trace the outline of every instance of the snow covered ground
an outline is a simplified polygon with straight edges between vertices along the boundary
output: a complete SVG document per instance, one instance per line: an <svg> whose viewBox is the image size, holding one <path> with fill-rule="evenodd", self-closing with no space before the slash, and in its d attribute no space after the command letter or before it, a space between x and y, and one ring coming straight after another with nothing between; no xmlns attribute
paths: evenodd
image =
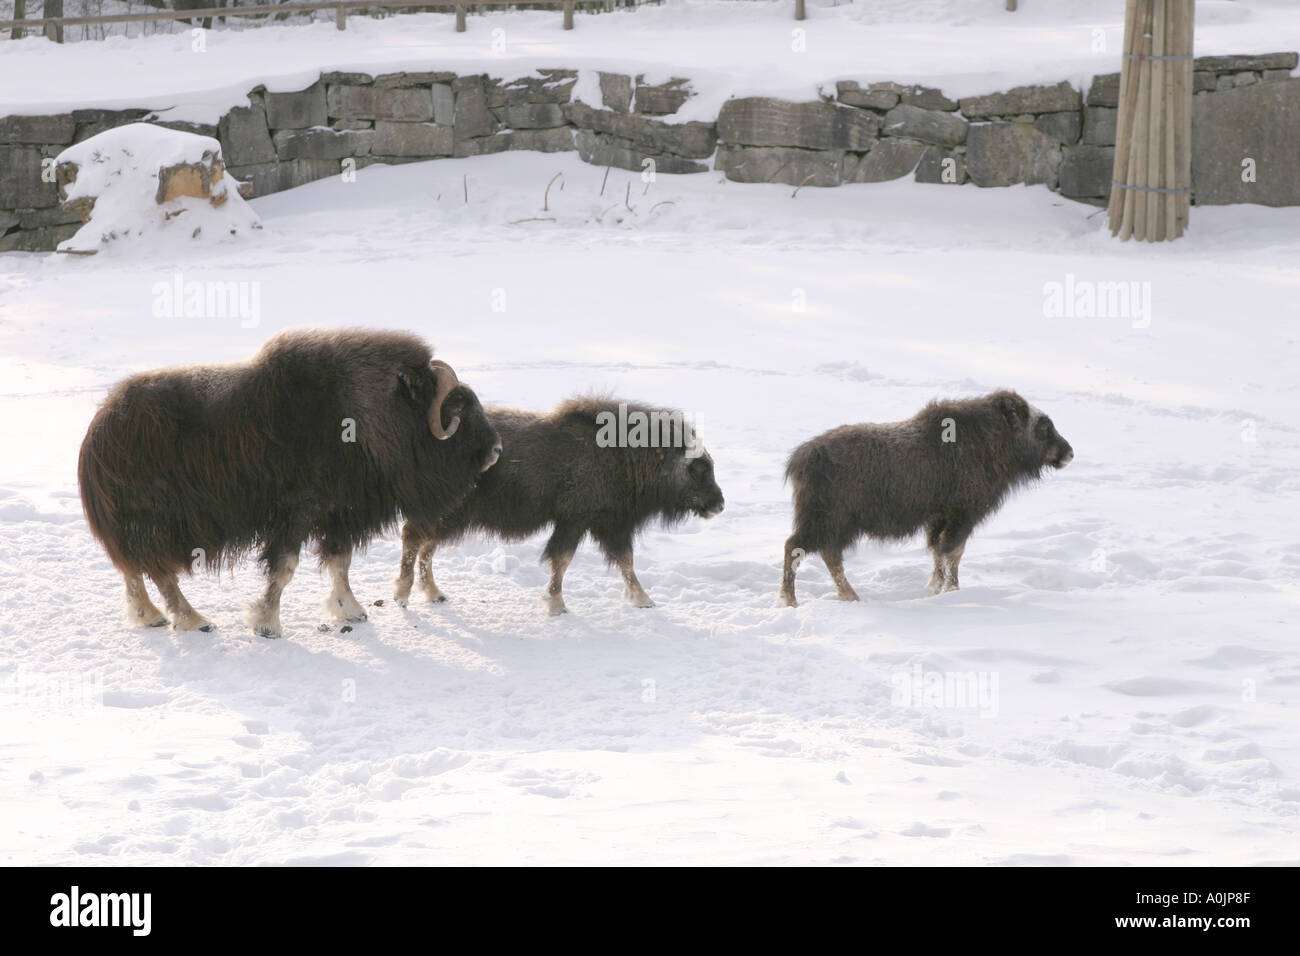
<svg viewBox="0 0 1300 956"><path fill-rule="evenodd" d="M1153 864L1300 863L1300 652L1296 645L1299 555L1300 209L1195 208L1187 238L1158 248L1111 241L1097 212L1036 187L990 190L896 183L823 190L725 184L718 174L641 179L584 165L571 155L514 154L365 171L252 202L266 228L242 241L139 254L126 245L90 258L19 254L0 256L0 855L4 863L984 863ZM213 634L131 630L121 623L121 584L80 517L74 462L85 427L108 386L130 372L172 363L242 359L278 328L300 324L397 326L425 334L486 401L544 408L579 390L600 389L686 408L712 450L728 508L718 519L647 534L638 551L639 576L660 607L634 610L593 549L581 549L565 584L571 614L551 620L540 609L542 538L511 546L476 540L437 555L447 605L392 604L398 542L380 539L353 564L353 585L372 617L349 633L317 631L326 583L306 561L284 597L284 640L253 639L239 620L261 585L254 567L186 584L188 597L221 628ZM864 602L842 605L816 557L800 573L800 608L777 607L778 564L791 513L781 474L790 447L836 423L904 418L932 396L974 394L1010 386L1049 412L1078 455L1072 465L1014 499L970 540L958 593L925 597L929 566L921 545L860 547L847 566ZM1129 314L1061 317L1052 293L1100 282L1138 282ZM246 312L220 317L158 307L175 283L240 283Z"/></svg>
<svg viewBox="0 0 1300 956"><path fill-rule="evenodd" d="M47 113L80 108L157 108L173 119L213 123L260 83L273 92L304 89L324 71L479 70L507 79L543 67L644 73L650 83L685 75L697 93L676 118L713 120L729 95L771 95L806 101L838 80L918 82L941 87L950 97L986 94L1024 83L1069 81L1084 88L1093 74L1119 71L1125 0L1024 0L1014 14L1004 10L1004 0L870 0L835 5L811 0L807 20L795 23L790 0L667 0L662 4L599 14L578 13L576 29L564 32L559 10L494 12L469 16L467 32L456 34L452 15L407 15L379 20L351 15L343 33L331 22L212 31L193 36L189 26L174 34L53 45L39 36L0 41L0 115ZM1291 51L1300 46L1300 10L1294 0L1198 0L1195 44L1198 55Z"/></svg>

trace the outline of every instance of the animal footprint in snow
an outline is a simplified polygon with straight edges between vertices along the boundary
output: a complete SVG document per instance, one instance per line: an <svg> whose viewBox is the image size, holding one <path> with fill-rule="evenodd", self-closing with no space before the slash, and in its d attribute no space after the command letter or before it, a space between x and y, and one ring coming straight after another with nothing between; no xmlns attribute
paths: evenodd
<svg viewBox="0 0 1300 956"><path fill-rule="evenodd" d="M509 786L522 788L525 792L557 799L574 796L585 797L591 795L580 785L595 783L600 779L599 775L580 771L524 769L510 772L505 779Z"/></svg>
<svg viewBox="0 0 1300 956"><path fill-rule="evenodd" d="M952 832L952 828L936 827L930 827L918 821L912 824L904 830L898 831L900 835L912 837L948 838Z"/></svg>

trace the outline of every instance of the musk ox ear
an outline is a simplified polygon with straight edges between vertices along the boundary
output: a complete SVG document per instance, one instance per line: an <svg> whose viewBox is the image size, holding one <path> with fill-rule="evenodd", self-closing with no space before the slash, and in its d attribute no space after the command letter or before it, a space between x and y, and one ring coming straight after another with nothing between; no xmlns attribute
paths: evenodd
<svg viewBox="0 0 1300 956"><path fill-rule="evenodd" d="M999 397L998 406L1009 424L1016 433L1022 432L1028 423L1029 413L1029 407L1026 401L1015 393L1006 393Z"/></svg>
<svg viewBox="0 0 1300 956"><path fill-rule="evenodd" d="M419 398L418 393L419 387L415 380L404 370L398 370L397 375L398 381L405 389L408 395L413 402L418 402Z"/></svg>

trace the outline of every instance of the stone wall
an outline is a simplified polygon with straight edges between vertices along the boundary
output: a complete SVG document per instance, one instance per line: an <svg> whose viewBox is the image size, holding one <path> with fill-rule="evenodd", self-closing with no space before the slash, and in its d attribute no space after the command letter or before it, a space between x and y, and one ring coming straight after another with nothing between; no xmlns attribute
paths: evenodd
<svg viewBox="0 0 1300 956"><path fill-rule="evenodd" d="M1117 110L1118 74L1097 76L1086 94L1065 82L955 100L933 87L842 81L816 101L799 103L758 97L727 100L715 122L667 122L694 94L687 78L651 85L638 76L599 73L600 106L573 100L577 72L553 68L515 81L437 71L387 74L327 73L305 90L283 93L254 89L248 106L234 108L214 126L176 122L150 110L77 110L61 115L0 117L0 250L48 250L77 230L79 218L61 208L51 160L68 145L128 122L149 122L217 137L229 171L260 196L338 174L346 160L358 167L481 155L509 150L576 151L585 163L641 171L649 158L660 172L694 173L717 168L733 181L828 187L911 177L919 182L987 187L1040 183L1074 200L1101 205L1109 195ZM1300 204L1300 79L1292 79L1297 53L1196 59L1193 175L1196 203ZM1252 182L1242 176L1244 160L1256 167Z"/></svg>

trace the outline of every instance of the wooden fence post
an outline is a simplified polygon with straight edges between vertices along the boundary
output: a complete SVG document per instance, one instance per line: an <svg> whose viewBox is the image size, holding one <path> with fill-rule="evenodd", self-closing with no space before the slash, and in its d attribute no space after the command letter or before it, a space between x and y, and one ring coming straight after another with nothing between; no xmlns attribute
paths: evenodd
<svg viewBox="0 0 1300 956"><path fill-rule="evenodd" d="M797 20L802 20L806 19L805 0L795 0L795 11L794 18Z"/></svg>
<svg viewBox="0 0 1300 956"><path fill-rule="evenodd" d="M574 0L565 0L563 11L564 16L563 25L563 29L571 31L574 27Z"/></svg>
<svg viewBox="0 0 1300 956"><path fill-rule="evenodd" d="M43 18L59 18L63 16L63 0L44 0L43 11ZM45 36L54 42L60 43L64 42L64 27L60 24L46 24L44 30Z"/></svg>
<svg viewBox="0 0 1300 956"><path fill-rule="evenodd" d="M1123 240L1165 241L1180 237L1187 227L1191 195L1191 133L1194 0L1128 0L1119 97L1116 143L1108 221L1112 234Z"/></svg>
<svg viewBox="0 0 1300 956"><path fill-rule="evenodd" d="M346 31L346 9L343 4L339 4L336 10L336 25L338 31Z"/></svg>
<svg viewBox="0 0 1300 956"><path fill-rule="evenodd" d="M464 4L458 3L455 8L456 16L456 32L466 32L466 8Z"/></svg>
<svg viewBox="0 0 1300 956"><path fill-rule="evenodd" d="M25 14L26 0L15 0L13 20L18 21L25 19ZM23 30L19 25L12 28L10 38L15 40L21 38Z"/></svg>

